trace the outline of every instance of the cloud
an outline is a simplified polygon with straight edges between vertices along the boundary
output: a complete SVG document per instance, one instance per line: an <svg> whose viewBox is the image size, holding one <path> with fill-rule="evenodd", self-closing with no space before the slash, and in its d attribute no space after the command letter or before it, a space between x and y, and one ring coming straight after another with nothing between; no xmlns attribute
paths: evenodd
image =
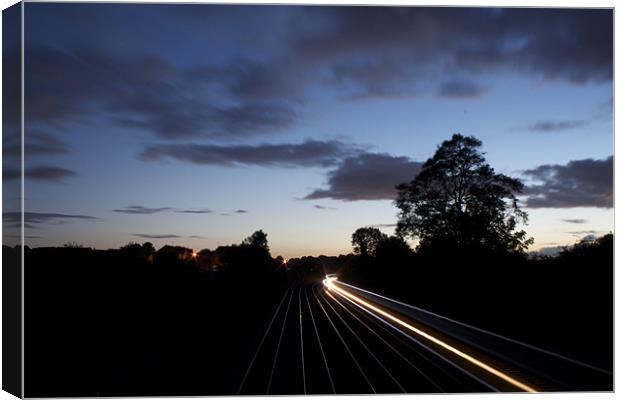
<svg viewBox="0 0 620 400"><path fill-rule="evenodd" d="M328 173L327 189L318 189L307 195L304 199L315 199L328 198L347 201L368 200L392 200L397 196L395 186L401 183L411 181L417 174L421 167L421 163L412 161L406 157L397 157L386 154L367 153L345 159L338 167Z"/></svg>
<svg viewBox="0 0 620 400"><path fill-rule="evenodd" d="M598 237L595 233L591 233L581 237L580 241L589 242L595 241ZM591 231L594 232L596 231Z"/></svg>
<svg viewBox="0 0 620 400"><path fill-rule="evenodd" d="M480 97L488 92L489 88L481 85L475 82L466 80L455 79L443 83L439 88L438 93L441 97L457 99L471 99Z"/></svg>
<svg viewBox="0 0 620 400"><path fill-rule="evenodd" d="M285 105L273 103L248 103L226 107L212 106L205 104L179 104L171 105L161 104L161 99L142 99L143 104L132 103L141 110L132 116L125 116L116 120L124 126L144 129L149 132L155 132L158 137L165 139L183 139L199 137L226 139L253 136L263 133L280 132L292 126L297 117L293 109ZM171 107L184 107L182 112L172 111ZM119 105L118 111L122 111L127 105ZM192 111L191 107L197 108Z"/></svg>
<svg viewBox="0 0 620 400"><path fill-rule="evenodd" d="M333 207L324 206L320 205L313 205L313 209L314 208L322 210L337 210L337 208Z"/></svg>
<svg viewBox="0 0 620 400"><path fill-rule="evenodd" d="M38 224L57 223L65 223L74 220L98 220L94 216L75 214L49 213L29 212L24 212L24 221L28 228L36 228ZM10 224L11 227L20 227L21 221L21 212L3 212L3 222Z"/></svg>
<svg viewBox="0 0 620 400"><path fill-rule="evenodd" d="M392 224L379 224L369 225L370 227L379 228L390 228L395 227L398 225L394 223L390 223Z"/></svg>
<svg viewBox="0 0 620 400"><path fill-rule="evenodd" d="M36 225L27 223L24 223L24 228L27 229L37 229L38 227ZM15 223L12 223L7 225L7 227L12 228L21 228L21 223L19 222Z"/></svg>
<svg viewBox="0 0 620 400"><path fill-rule="evenodd" d="M566 233L568 233L575 237L582 239L591 238L596 238L598 234L604 233L604 231L590 230L580 230L576 231L570 231Z"/></svg>
<svg viewBox="0 0 620 400"><path fill-rule="evenodd" d="M68 122L86 122L95 115L92 110L97 110L119 126L140 129L163 139L212 138L229 139L283 131L289 127L299 118L293 106L286 98L263 99L256 101L243 97L230 88L225 88L221 96L207 96L213 90L204 90L208 82L204 82L187 68L182 68L160 55L136 54L121 56L96 49L73 45L63 50L38 44L27 46L26 57L32 62L27 64L25 74L28 78L26 93L29 103L29 119L33 124L62 127ZM237 72L232 68L227 74L233 75Z"/></svg>
<svg viewBox="0 0 620 400"><path fill-rule="evenodd" d="M120 209L116 209L112 210L113 212L129 214L152 214L160 212L172 210L170 207L150 208L142 206L136 205L128 206L124 208Z"/></svg>
<svg viewBox="0 0 620 400"><path fill-rule="evenodd" d="M587 222L587 220L583 219L563 219L561 220L567 223L576 224L582 224Z"/></svg>
<svg viewBox="0 0 620 400"><path fill-rule="evenodd" d="M149 239L161 239L176 238L180 238L181 236L174 234L145 234L135 233L131 235L138 237Z"/></svg>
<svg viewBox="0 0 620 400"><path fill-rule="evenodd" d="M558 245L555 243L543 243L549 245L542 247L536 251L529 252L536 255L536 254L544 256L552 257L556 256L563 251L571 248L574 244ZM600 233L602 231L583 231L567 232L573 234L573 236L579 239L579 241L593 241L598 238L597 233Z"/></svg>
<svg viewBox="0 0 620 400"><path fill-rule="evenodd" d="M483 76L489 72L517 72L526 75L553 80L563 80L578 84L589 82L610 82L612 77L613 31L612 13L608 10L589 10L585 13L581 10L536 9L444 8L409 7L320 7L308 12L307 18L315 16L317 29L297 39L295 49L300 58L307 63L333 62L342 59L381 60L385 64L392 64L392 77L403 76L403 71L412 71L410 78L419 82L457 72ZM375 83L387 82L389 87L391 80L382 75ZM348 74L354 78L357 71Z"/></svg>
<svg viewBox="0 0 620 400"><path fill-rule="evenodd" d="M489 87L470 80L487 77L492 73L517 73L537 79L568 81L575 84L611 82L613 71L613 9L578 9L395 7L278 7L279 12L250 6L229 7L167 6L145 5L141 10L147 21L166 19L166 40L185 44L188 28L199 38L210 38L199 63L177 59L179 52L167 53L138 38L162 37L154 22L138 32L134 26L120 22L112 28L106 21L129 7L124 4L97 9L100 18L73 5L61 8L53 18L38 16L49 27L40 31L55 32L52 38L34 35L26 49L26 94L30 121L48 126L64 126L68 122L92 121L100 114L119 125L142 130L164 140L195 139L229 140L285 132L299 122L302 103L314 90L328 88L339 98L388 97L408 95L437 90L435 83L458 72L469 81L444 82L438 93L453 97L476 97ZM218 15L218 23L207 24L214 16ZM123 46L117 45L119 35L123 35ZM257 20L256 12L261 12L261 24ZM54 39L63 45L50 46ZM88 44L102 43L96 49ZM91 26L76 21L89 21Z"/></svg>
<svg viewBox="0 0 620 400"><path fill-rule="evenodd" d="M302 82L304 82L304 78L290 74L282 74L281 68L274 68L274 65L256 62L248 60L244 60L243 62L228 66L224 74L232 78L230 89L237 97L253 101L268 99L284 99L299 100L302 96L300 91Z"/></svg>
<svg viewBox="0 0 620 400"><path fill-rule="evenodd" d="M25 136L24 147L24 154L30 165L32 158L37 158L62 155L69 153L70 148L66 143L55 136L45 132L29 129ZM41 165L30 167L25 170L25 179L32 181L61 182L67 178L76 174L73 170L53 165L46 165ZM21 138L17 130L14 135L6 135L2 151L3 156L9 158L20 158L22 149ZM3 179L8 181L21 179L21 172L18 168L3 167ZM15 161L9 163L14 165Z"/></svg>
<svg viewBox="0 0 620 400"><path fill-rule="evenodd" d="M202 165L236 166L241 165L251 165L285 167L323 167L335 165L338 161L347 156L361 152L356 147L334 140L328 141L307 140L298 144L273 144L224 146L199 144L168 144L150 145L141 155L141 159L149 161L171 158Z"/></svg>
<svg viewBox="0 0 620 400"><path fill-rule="evenodd" d="M25 136L24 148L25 156L28 158L52 155L55 156L69 153L70 149L66 143L55 136L51 134L34 130L29 130ZM15 135L7 135L3 144L3 157L21 157L21 136L17 134Z"/></svg>
<svg viewBox="0 0 620 400"><path fill-rule="evenodd" d="M238 209L234 211L231 212L234 214L244 214L249 213L249 211L242 209ZM221 213L218 215L223 216L230 216L230 213Z"/></svg>
<svg viewBox="0 0 620 400"><path fill-rule="evenodd" d="M53 166L40 166L29 168L25 171L25 179L27 180L44 181L59 182L70 176L76 175L74 171L64 168ZM5 168L3 170L3 179L8 181L21 179L21 174L19 169Z"/></svg>
<svg viewBox="0 0 620 400"><path fill-rule="evenodd" d="M540 121L526 128L530 131L535 132L551 132L568 130L573 129L587 125L587 122L583 120L571 120L567 121Z"/></svg>
<svg viewBox="0 0 620 400"><path fill-rule="evenodd" d="M204 236L198 235L191 235L187 237L190 238L194 238L203 239L207 239L209 238Z"/></svg>
<svg viewBox="0 0 620 400"><path fill-rule="evenodd" d="M185 209L183 210L175 210L176 213L180 213L197 214L206 214L214 212L208 209Z"/></svg>
<svg viewBox="0 0 620 400"><path fill-rule="evenodd" d="M429 89L428 83L456 73L464 74L469 78L445 82L437 89L440 95L455 98L475 98L490 90L490 86L474 82L475 77L487 77L489 72L515 72L538 79L561 80L577 84L589 82L610 82L613 74L613 19L610 10L504 9L476 8L380 7L312 7L284 13L287 39L281 40L281 56L260 63L236 60L228 66L226 72L219 71L216 79L227 80L233 93L241 99L300 99L312 83L318 83L340 92L338 96L351 99L403 96L412 95Z"/></svg>
<svg viewBox="0 0 620 400"><path fill-rule="evenodd" d="M31 235L24 235L24 239L39 239L43 238L41 236ZM11 238L20 238L21 240L22 236L20 235L5 235L6 237Z"/></svg>
<svg viewBox="0 0 620 400"><path fill-rule="evenodd" d="M3 167L2 176L4 181L9 181L21 179L21 173L19 169L15 169L11 168Z"/></svg>
<svg viewBox="0 0 620 400"><path fill-rule="evenodd" d="M553 257L557 256L557 255L568 247L567 245L561 246L562 245L559 245L555 246L546 246L542 247L535 251L531 251L530 254L535 255L537 255L549 257Z"/></svg>
<svg viewBox="0 0 620 400"><path fill-rule="evenodd" d="M69 176L75 175L74 171L64 168L52 166L38 166L26 170L25 178L29 180L54 181L60 181Z"/></svg>
<svg viewBox="0 0 620 400"><path fill-rule="evenodd" d="M330 67L330 71L331 75L328 81L345 92L344 98L349 99L360 99L390 97L411 95L414 90L412 83L414 74L407 66L400 63L396 63L379 58L377 59L351 60L349 59L338 62Z"/></svg>
<svg viewBox="0 0 620 400"><path fill-rule="evenodd" d="M202 83L217 82L221 85L236 98L244 102L259 104L263 101L289 101L292 105L304 101L303 89L309 82L308 75L290 73L301 66L295 64L294 60L288 59L286 63L273 61L259 61L251 59L244 55L236 55L230 62L222 66L203 65L192 68L186 72L188 77Z"/></svg>
<svg viewBox="0 0 620 400"><path fill-rule="evenodd" d="M61 155L69 153L69 146L63 141L53 135L35 130L28 130L25 137L24 146L24 155L29 164L35 159ZM25 179L32 181L61 182L66 178L76 174L74 170L52 165L40 165L27 168L25 172ZM22 152L21 137L17 129L14 134L5 135L2 152L3 156L9 159L20 159ZM21 179L21 173L19 169L15 168L5 167L3 170L3 179L8 181ZM19 160L9 161L9 164L15 165Z"/></svg>
<svg viewBox="0 0 620 400"><path fill-rule="evenodd" d="M233 106L221 109L218 109L218 113L215 118L219 125L223 135L228 134L247 136L253 134L264 131L279 132L291 127L296 120L297 116L293 109L276 103L253 103L246 103L240 106Z"/></svg>
<svg viewBox="0 0 620 400"><path fill-rule="evenodd" d="M536 168L524 171L523 176L539 183L533 183L526 186L524 193L527 197L525 201L526 208L555 208L588 207L613 208L613 155L606 159L602 160L587 159L571 161L565 165L542 165Z"/></svg>

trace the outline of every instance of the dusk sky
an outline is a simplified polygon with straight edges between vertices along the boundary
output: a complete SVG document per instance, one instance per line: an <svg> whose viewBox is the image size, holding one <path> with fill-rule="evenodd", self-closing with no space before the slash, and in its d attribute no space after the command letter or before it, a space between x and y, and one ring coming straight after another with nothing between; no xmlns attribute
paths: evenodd
<svg viewBox="0 0 620 400"><path fill-rule="evenodd" d="M394 185L410 181L442 141L456 132L481 138L488 162L499 172L522 179L527 186L520 202L531 218L525 229L536 240L532 250L569 244L589 235L601 235L613 230L613 10L380 7L351 7L25 3L26 243L31 246L59 245L71 241L98 248L118 247L131 241L183 245L199 250L238 242L259 228L267 233L273 256L332 255L351 252L350 233L362 226L374 226L393 234L397 212ZM18 243L14 193L4 189L5 236ZM4 185L17 185L19 173L4 166ZM17 148L5 139L4 158L15 158Z"/></svg>

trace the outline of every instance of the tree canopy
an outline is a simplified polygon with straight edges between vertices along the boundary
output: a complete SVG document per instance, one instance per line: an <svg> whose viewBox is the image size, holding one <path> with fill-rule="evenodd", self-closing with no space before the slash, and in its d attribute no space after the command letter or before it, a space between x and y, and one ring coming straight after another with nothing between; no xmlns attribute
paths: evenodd
<svg viewBox="0 0 620 400"><path fill-rule="evenodd" d="M261 230L257 230L250 236L243 240L242 245L249 245L258 247L262 248L268 252L269 250L267 239L267 234Z"/></svg>
<svg viewBox="0 0 620 400"><path fill-rule="evenodd" d="M375 257L382 259L405 259L412 254L412 250L402 237L394 236L386 237L379 242L375 250Z"/></svg>
<svg viewBox="0 0 620 400"><path fill-rule="evenodd" d="M534 241L522 230L517 230L518 223L527 223L527 214L520 209L516 195L522 191L523 185L519 180L497 173L486 161L480 149L482 142L473 136L466 137L456 133L451 139L443 142L432 157L425 162L419 174L409 183L404 183L397 186L398 194L395 204L400 209L396 233L403 237L419 238L419 249L453 249L498 252L523 252Z"/></svg>
<svg viewBox="0 0 620 400"><path fill-rule="evenodd" d="M387 239L387 235L381 232L379 229L371 227L364 227L358 229L353 233L351 242L355 253L364 256L374 256L378 245L384 240Z"/></svg>

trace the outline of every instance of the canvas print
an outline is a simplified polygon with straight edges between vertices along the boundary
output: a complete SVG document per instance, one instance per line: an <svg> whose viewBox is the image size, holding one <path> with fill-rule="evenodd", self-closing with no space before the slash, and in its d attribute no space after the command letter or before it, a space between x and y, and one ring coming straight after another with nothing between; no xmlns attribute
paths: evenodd
<svg viewBox="0 0 620 400"><path fill-rule="evenodd" d="M613 9L597 8L445 7L25 2L3 11L3 267L4 389L20 397L49 397L311 395L518 392L613 392Z"/></svg>

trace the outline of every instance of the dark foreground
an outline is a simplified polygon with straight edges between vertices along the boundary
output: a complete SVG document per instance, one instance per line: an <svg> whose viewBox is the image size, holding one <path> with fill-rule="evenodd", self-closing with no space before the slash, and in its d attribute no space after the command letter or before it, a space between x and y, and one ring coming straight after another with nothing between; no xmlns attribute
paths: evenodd
<svg viewBox="0 0 620 400"><path fill-rule="evenodd" d="M271 321L237 392L241 394L337 394L398 393L445 393L595 390L610 388L612 374L608 371L562 355L451 320L419 308L407 306L334 280L329 289L322 284L297 285L286 292Z"/></svg>
<svg viewBox="0 0 620 400"><path fill-rule="evenodd" d="M495 276L486 279L504 283L488 289L488 281L462 276L452 280L419 272L414 276L391 271L401 281L367 272L368 260L345 268L338 286L369 304L360 304L336 290L327 290L323 282L326 267L296 270L272 263L271 258L247 248L229 254L229 268L205 269L174 257L146 260L131 254L62 248L34 250L26 256L25 387L27 397L275 394L458 393L497 391L613 391L611 367L612 326L610 274L581 273L582 298L566 296L576 288L572 263L562 265L570 271L564 278L544 276L558 270L546 260L537 277L523 276L510 285ZM377 307L421 332L415 332L371 308ZM551 279L563 285L544 293L542 286ZM478 365L442 345L445 344L485 365ZM401 304L378 295L386 295L424 309ZM523 297L509 296L522 290ZM484 330L499 332L501 337ZM390 271L390 263L382 271Z"/></svg>

